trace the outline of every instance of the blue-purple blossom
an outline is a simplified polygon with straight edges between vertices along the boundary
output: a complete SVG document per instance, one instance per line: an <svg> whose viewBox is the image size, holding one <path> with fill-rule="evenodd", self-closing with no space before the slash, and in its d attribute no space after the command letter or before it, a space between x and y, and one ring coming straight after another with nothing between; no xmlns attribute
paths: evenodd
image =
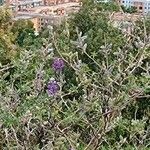
<svg viewBox="0 0 150 150"><path fill-rule="evenodd" d="M63 69L65 65L63 59L59 58L55 58L53 62L52 66L55 71L62 71L62 69Z"/></svg>
<svg viewBox="0 0 150 150"><path fill-rule="evenodd" d="M58 81L53 80L49 82L47 87L48 91L48 94L54 96L59 90L59 86L57 82Z"/></svg>

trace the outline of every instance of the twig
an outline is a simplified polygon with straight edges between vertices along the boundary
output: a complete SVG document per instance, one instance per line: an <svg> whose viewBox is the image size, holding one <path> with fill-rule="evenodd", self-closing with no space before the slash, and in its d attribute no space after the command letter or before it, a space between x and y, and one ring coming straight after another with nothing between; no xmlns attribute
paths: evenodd
<svg viewBox="0 0 150 150"><path fill-rule="evenodd" d="M3 72L12 68L14 68L13 64L12 66L8 66L1 69L0 68L0 72Z"/></svg>

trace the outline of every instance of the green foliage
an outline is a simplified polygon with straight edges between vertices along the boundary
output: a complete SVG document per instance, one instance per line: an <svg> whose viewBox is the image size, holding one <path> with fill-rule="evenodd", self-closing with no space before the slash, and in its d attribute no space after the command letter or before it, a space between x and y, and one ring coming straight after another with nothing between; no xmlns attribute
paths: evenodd
<svg viewBox="0 0 150 150"><path fill-rule="evenodd" d="M1 13L0 18L0 26L3 27L8 23L9 23L11 17L11 13L10 10L4 7L5 8L1 7L0 10L0 15Z"/></svg>
<svg viewBox="0 0 150 150"><path fill-rule="evenodd" d="M137 12L137 8L133 6L129 7L121 6L124 12L127 13L131 13L129 14L136 13Z"/></svg>
<svg viewBox="0 0 150 150"><path fill-rule="evenodd" d="M10 21L11 17L11 13L8 9L1 7L0 10L0 63L5 64L6 64L11 60L9 59L13 58L16 54L17 49L15 45L13 45L14 40L14 36L13 33L10 32L11 28L11 19Z"/></svg>
<svg viewBox="0 0 150 150"><path fill-rule="evenodd" d="M39 42L40 44L39 38L36 37L34 29L33 24L30 20L17 20L19 21L15 21L13 25L11 30L13 34L17 35L16 36L16 40L15 38L16 44L17 44L21 47L23 47L27 48L33 45L36 45L36 42Z"/></svg>
<svg viewBox="0 0 150 150"><path fill-rule="evenodd" d="M30 21L19 21L15 22L11 25L7 23L7 30L2 29L0 37L1 41L1 55L5 63L0 66L0 127L0 149L44 149L67 150L71 148L77 150L111 150L115 149L124 150L130 150L135 149L148 150L150 141L150 95L150 83L149 56L150 50L149 27L149 19L136 22L132 34L127 34L116 28L110 23L108 9L107 5L97 4L92 1L84 1L81 10L70 19L59 27L53 28L48 28L35 38L33 26ZM48 95L47 90L47 86L50 78L55 78L60 88L56 95L52 96ZM62 71L56 72L52 67L53 60L57 57L61 57L64 60L65 66ZM7 53L10 53L9 48L13 43L20 50L12 60ZM102 12L98 9L99 5L104 8ZM2 40L5 34L9 38ZM9 62L5 60L9 58Z"/></svg>
<svg viewBox="0 0 150 150"><path fill-rule="evenodd" d="M96 5L96 6L99 11L103 11L111 13L112 12L118 12L119 10L119 9L118 5L114 2L110 1L112 2L104 3L100 3Z"/></svg>
<svg viewBox="0 0 150 150"><path fill-rule="evenodd" d="M32 22L27 20L27 21L22 20L14 21L11 20L11 13L8 9L1 7L3 8L0 8L0 47L0 64L6 65L7 64L11 62L11 60L18 56L20 52L20 47L25 47L23 48L31 49L40 48L42 44L41 39L39 36L35 36L33 25L33 23Z"/></svg>
<svg viewBox="0 0 150 150"><path fill-rule="evenodd" d="M110 12L119 11L119 10L118 6L114 3L113 2L109 3L94 3L91 1L85 1L84 3L83 1L83 6L80 10L79 13L74 16L73 19L70 24L72 26L75 28L76 28L76 26L84 33L85 33L90 30L90 29L95 28L95 24L99 24L100 29L101 28L105 28L105 30L107 30L106 21L109 18L107 18L110 13ZM97 28L97 25L96 26Z"/></svg>

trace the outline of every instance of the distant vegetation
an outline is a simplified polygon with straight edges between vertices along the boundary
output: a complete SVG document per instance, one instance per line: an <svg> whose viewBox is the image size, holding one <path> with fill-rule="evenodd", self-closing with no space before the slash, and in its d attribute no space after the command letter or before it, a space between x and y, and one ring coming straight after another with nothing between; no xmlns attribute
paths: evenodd
<svg viewBox="0 0 150 150"><path fill-rule="evenodd" d="M73 15L71 19L65 22L60 27L49 27L39 33L39 35L35 35L33 25L30 21L23 20L12 22L11 15L7 9L0 9L0 149L17 150L23 149L34 150L114 150L149 150L150 148L150 19L140 20L135 23L133 32L129 34L124 33L110 23L109 16L113 12L119 10L115 3L112 5L107 4L95 3L91 0L84 0L82 8L78 13Z"/></svg>
<svg viewBox="0 0 150 150"><path fill-rule="evenodd" d="M130 14L135 13L137 12L137 8L132 6L128 8L128 7L121 6L124 12L128 13L132 13Z"/></svg>

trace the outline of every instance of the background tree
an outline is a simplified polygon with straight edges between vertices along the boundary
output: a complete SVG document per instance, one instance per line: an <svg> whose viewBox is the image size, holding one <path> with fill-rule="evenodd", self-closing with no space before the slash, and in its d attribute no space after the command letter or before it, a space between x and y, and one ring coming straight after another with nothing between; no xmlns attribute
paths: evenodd
<svg viewBox="0 0 150 150"><path fill-rule="evenodd" d="M129 14L136 13L137 12L137 8L133 6L126 8L128 7L122 6L121 6L123 11L126 13L131 13Z"/></svg>
<svg viewBox="0 0 150 150"><path fill-rule="evenodd" d="M16 46L12 43L14 43L15 38L12 32L11 31L11 12L6 8L1 7L0 10L0 62L5 64L10 61L10 59L14 57L15 56L17 51Z"/></svg>
<svg viewBox="0 0 150 150"><path fill-rule="evenodd" d="M150 101L149 90L150 82L149 78L150 74L150 67L149 54L150 50L149 27L146 20L140 21L137 25L135 22L134 30L130 34L124 33L119 29L114 27L109 20L109 11L100 11L94 1L85 1L84 5L78 13L65 22L59 27L49 28L37 37L41 39L43 45L37 48L34 42L32 47L24 42L30 39L25 28L19 26L12 32L17 33L15 38L25 30L23 43L26 45L21 45L19 55L11 60L11 66L5 65L0 66L0 114L0 149L47 149L66 150L70 149L83 150L106 150L121 149L130 150L134 149L149 150L150 137L149 127ZM22 29L19 33L17 29ZM30 28L27 24L27 29Z"/></svg>
<svg viewBox="0 0 150 150"><path fill-rule="evenodd" d="M38 41L40 45L40 40L38 38L35 34L35 30L33 24L30 20L19 20L14 22L11 30L14 35L15 33L16 39L15 38L16 44L17 44L21 47L26 47L26 48L31 46L34 45L39 44L37 43Z"/></svg>

